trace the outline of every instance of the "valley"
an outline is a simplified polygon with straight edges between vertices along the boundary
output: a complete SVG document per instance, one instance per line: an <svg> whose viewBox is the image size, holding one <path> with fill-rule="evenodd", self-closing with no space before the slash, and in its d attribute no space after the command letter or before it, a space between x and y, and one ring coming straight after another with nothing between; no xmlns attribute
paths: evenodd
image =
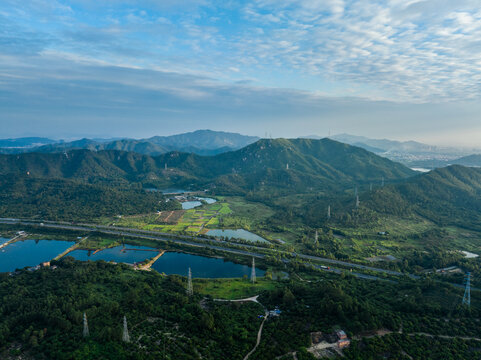
<svg viewBox="0 0 481 360"><path fill-rule="evenodd" d="M126 152L73 150L65 153L0 155L2 177L0 215L0 234L9 239L18 231L29 233L27 238L5 247L3 255L19 246L19 255L11 256L3 271L15 271L13 281L29 274L56 281L55 272L81 271L86 265L92 273L108 268L138 280L159 276L157 286L171 288L184 306L201 314L202 321L213 322L211 337L222 328L217 322L221 312L235 322L259 318L264 310L254 304L218 304L212 299L237 300L259 295L259 302L268 309L281 309L281 315L267 318L258 346L248 359L269 359L271 355L311 359L309 334L320 331L328 333L342 327L355 340L341 353L346 358L383 347L362 332L389 329L388 340L399 337L400 353L411 351L409 341L412 333L425 333L436 336L428 341L474 341L480 308L481 268L478 255L481 251L481 231L479 220L481 173L478 169L453 166L421 174L364 150L330 140L275 139L259 141L239 150L212 156L203 156L173 152L155 157ZM165 339L165 325L170 322L162 309L147 306L143 311L135 310L133 336L137 339L127 347L118 348L116 357L125 358L136 349L143 349L141 359L155 358L165 348L167 358L175 358L177 341ZM254 347L256 331L262 322L250 320L252 329L247 334L245 325L231 325L245 335L234 341L245 350L221 350L241 359ZM34 249L57 243L59 247L45 258L21 263L21 247L32 243ZM467 271L471 272L472 300L469 313L463 303L463 279ZM188 337L197 351L206 354L211 350L193 339L199 337L171 322L180 337ZM91 340L115 343L116 329L108 335L99 333ZM187 270L192 269L194 297L185 292ZM24 345L25 354L41 354L49 348L46 342L43 348ZM415 303L427 317L424 325L417 321ZM83 306L94 322L106 323L87 306ZM443 318L450 322L449 330L440 330L439 322ZM257 279L252 280L251 267L254 258ZM118 292L114 280L106 294ZM216 337L213 343L220 344L229 339ZM407 303L399 301L398 292L404 293ZM38 263L48 261L51 266L35 267ZM155 342L146 329L157 333ZM73 326L77 320L68 316L67 321ZM401 325L407 334L396 334ZM87 350L77 349L79 359ZM442 345L448 348L458 343L452 342Z"/></svg>

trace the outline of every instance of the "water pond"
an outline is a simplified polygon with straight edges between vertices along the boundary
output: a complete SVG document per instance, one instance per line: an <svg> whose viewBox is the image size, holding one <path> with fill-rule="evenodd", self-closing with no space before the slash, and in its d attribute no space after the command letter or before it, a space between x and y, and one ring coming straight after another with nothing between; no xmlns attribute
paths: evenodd
<svg viewBox="0 0 481 360"><path fill-rule="evenodd" d="M268 241L261 237L255 234L243 229L238 229L234 230L230 229L222 230L224 229L216 229L207 231L207 235L211 236L220 237L225 237L229 239L235 238L244 240L252 242L263 242L268 243Z"/></svg>
<svg viewBox="0 0 481 360"><path fill-rule="evenodd" d="M187 202L182 202L182 209L185 210L193 209L193 208L201 206L203 204L199 201L185 201Z"/></svg>
<svg viewBox="0 0 481 360"><path fill-rule="evenodd" d="M187 201L182 203L182 209L187 210L197 207L201 206L202 204L201 200L202 201L204 201L208 204L212 204L216 202L216 199L200 197L196 197L194 198L198 200L192 201Z"/></svg>
<svg viewBox="0 0 481 360"><path fill-rule="evenodd" d="M0 250L0 272L10 272L27 267L32 267L51 260L74 244L68 241L44 240L40 240L28 239L10 244ZM3 238L0 240L5 242Z"/></svg>
<svg viewBox="0 0 481 360"><path fill-rule="evenodd" d="M92 260L92 261L99 260L110 261L120 263L127 263L132 264L141 262L157 255L157 251L153 251L153 248L141 246L134 246L126 245L125 247L119 246L102 250L97 252L90 250L75 250L68 254L77 260L85 261Z"/></svg>
<svg viewBox="0 0 481 360"><path fill-rule="evenodd" d="M187 276L189 266L190 267L194 278L240 278L245 275L249 277L251 273L251 268L250 266L238 264L218 258L213 258L177 252L167 252L154 263L152 268L159 272L167 274L176 274L184 276ZM256 268L256 276L264 276L265 271Z"/></svg>

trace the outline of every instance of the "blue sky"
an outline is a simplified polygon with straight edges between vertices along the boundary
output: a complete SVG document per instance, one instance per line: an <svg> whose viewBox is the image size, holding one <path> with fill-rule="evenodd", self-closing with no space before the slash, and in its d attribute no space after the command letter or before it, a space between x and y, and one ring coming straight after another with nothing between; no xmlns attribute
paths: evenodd
<svg viewBox="0 0 481 360"><path fill-rule="evenodd" d="M245 133L262 136L266 133L284 137L345 132L373 137L422 140L433 143L476 145L481 141L480 100L481 74L481 9L478 1L464 0L357 0L254 0L240 1L172 0L117 1L71 0L1 0L0 8L0 137L38 135L55 137L106 136L143 137L176 133L207 128Z"/></svg>

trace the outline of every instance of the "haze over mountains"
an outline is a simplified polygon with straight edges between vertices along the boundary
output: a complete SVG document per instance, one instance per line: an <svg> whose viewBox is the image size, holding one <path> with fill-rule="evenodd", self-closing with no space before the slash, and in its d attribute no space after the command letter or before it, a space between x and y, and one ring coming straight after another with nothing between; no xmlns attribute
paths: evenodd
<svg viewBox="0 0 481 360"><path fill-rule="evenodd" d="M11 154L30 152L52 153L78 149L86 149L94 151L109 150L119 150L154 156L174 151L204 155L214 155L242 148L259 140L257 136L248 136L235 133L207 130L199 130L193 132L167 136L155 136L144 139L131 139L127 138L109 139L82 139L71 141L67 141L36 137L0 140L0 153ZM481 150L475 149L446 147L429 145L414 141L407 141L403 142L385 139L372 139L365 137L346 134L340 134L329 137L334 140L359 147L376 154L404 164L413 168L424 168L431 169L456 164L468 166L481 166L481 158L477 155ZM314 135L303 137L313 139L322 139Z"/></svg>
<svg viewBox="0 0 481 360"><path fill-rule="evenodd" d="M5 153L42 152L46 153L53 152L62 152L67 150L80 149L87 149L96 151L103 150L112 150L133 151L141 154L154 155L158 155L172 151L176 151L206 155L214 155L219 153L238 149L243 147L260 139L254 136L248 136L232 133L207 130L198 130L193 132L169 136L156 136L145 139L82 139L68 142L42 138L30 138L10 139L0 140L0 152Z"/></svg>

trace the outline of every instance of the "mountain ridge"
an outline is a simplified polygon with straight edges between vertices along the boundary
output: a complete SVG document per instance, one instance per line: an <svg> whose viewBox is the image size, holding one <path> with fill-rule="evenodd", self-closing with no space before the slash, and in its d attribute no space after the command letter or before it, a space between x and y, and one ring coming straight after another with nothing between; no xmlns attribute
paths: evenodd
<svg viewBox="0 0 481 360"><path fill-rule="evenodd" d="M327 139L317 140L295 139L262 139L241 149L212 156L202 156L191 153L171 152L153 157L132 152L113 150L94 151L86 150L74 150L61 153L29 153L13 155L0 155L0 174L26 174L33 177L74 178L89 182L106 181L137 182L168 185L183 185L194 182L200 185L210 184L215 187L227 188L229 184L244 191L259 190L265 187L289 189L297 191L306 191L310 188L326 190L353 183L386 180L399 180L411 176L416 173L402 165L378 156L363 149Z"/></svg>

